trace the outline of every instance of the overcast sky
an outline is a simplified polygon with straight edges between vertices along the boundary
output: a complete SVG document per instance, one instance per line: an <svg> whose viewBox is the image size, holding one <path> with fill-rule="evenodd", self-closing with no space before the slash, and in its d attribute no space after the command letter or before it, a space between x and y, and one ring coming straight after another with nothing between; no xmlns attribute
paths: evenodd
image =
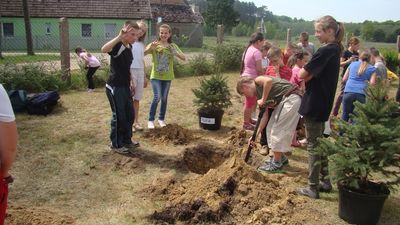
<svg viewBox="0 0 400 225"><path fill-rule="evenodd" d="M391 20L396 21L400 20L400 0L329 0L331 1L320 0L253 0L254 4L259 7L263 5L267 6L269 11L270 11L275 15L283 15L291 17L302 18L311 21L325 15L330 15L340 22L362 22L366 20L384 22L382 21ZM247 0L241 0L244 2L252 2Z"/></svg>

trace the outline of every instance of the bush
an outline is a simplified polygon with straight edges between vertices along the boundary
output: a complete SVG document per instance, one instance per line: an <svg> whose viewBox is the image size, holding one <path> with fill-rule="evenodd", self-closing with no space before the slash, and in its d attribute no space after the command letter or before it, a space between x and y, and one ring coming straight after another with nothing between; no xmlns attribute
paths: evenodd
<svg viewBox="0 0 400 225"><path fill-rule="evenodd" d="M43 64L39 64L25 64L24 65L8 64L1 66L0 73L0 83L2 83L7 90L16 89L22 89L28 92L40 92L52 90L60 90L66 88L65 83L61 79L61 70L54 69L56 66L46 66Z"/></svg>
<svg viewBox="0 0 400 225"><path fill-rule="evenodd" d="M382 54L386 62L386 65L388 69L395 73L397 73L397 69L399 65L399 62L397 52L393 50L385 49L383 51L382 49Z"/></svg>
<svg viewBox="0 0 400 225"><path fill-rule="evenodd" d="M221 67L221 72L226 71L232 71L240 69L241 61L243 52L245 49L245 47L241 45L235 44L220 44L215 47L214 52L214 66L220 65Z"/></svg>
<svg viewBox="0 0 400 225"><path fill-rule="evenodd" d="M192 76L190 69L188 65L181 62L175 59L174 58L174 62L173 66L174 70L174 74L176 78L187 77Z"/></svg>
<svg viewBox="0 0 400 225"><path fill-rule="evenodd" d="M203 53L200 54L195 56L189 60L188 65L191 75L191 76L208 75L212 74L213 70L212 63L210 59L208 59L207 55Z"/></svg>

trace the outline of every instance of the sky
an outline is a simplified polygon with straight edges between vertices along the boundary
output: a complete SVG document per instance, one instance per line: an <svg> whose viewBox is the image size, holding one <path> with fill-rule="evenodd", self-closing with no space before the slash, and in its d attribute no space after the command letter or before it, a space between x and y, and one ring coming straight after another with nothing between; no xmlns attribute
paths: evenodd
<svg viewBox="0 0 400 225"><path fill-rule="evenodd" d="M293 18L295 17L299 19L302 18L308 21L312 21L324 15L332 15L337 21L344 22L356 22L354 23L362 22L366 20L382 22L387 20L400 21L400 0L328 0L330 1L322 0L255 0L251 1L245 0L240 0L243 2L253 2L258 7L265 5L274 15L284 15Z"/></svg>

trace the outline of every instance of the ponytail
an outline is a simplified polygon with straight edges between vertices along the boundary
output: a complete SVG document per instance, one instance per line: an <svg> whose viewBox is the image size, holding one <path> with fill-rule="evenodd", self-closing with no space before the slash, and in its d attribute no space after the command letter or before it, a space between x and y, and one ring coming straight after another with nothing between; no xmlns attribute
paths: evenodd
<svg viewBox="0 0 400 225"><path fill-rule="evenodd" d="M335 39L339 46L341 50L341 53L344 49L344 48L342 44L343 38L344 38L345 30L343 23L339 22L337 22L337 29L335 35Z"/></svg>
<svg viewBox="0 0 400 225"><path fill-rule="evenodd" d="M343 23L339 22L338 22L331 16L327 15L320 18L315 21L316 24L320 24L323 30L325 31L328 29L332 29L335 33L335 37L334 35L335 41L336 44L337 42L342 52L344 48L342 44L343 38L344 38L345 30Z"/></svg>
<svg viewBox="0 0 400 225"><path fill-rule="evenodd" d="M247 51L250 46L258 41L263 41L264 39L264 38L263 34L259 32L254 32L256 33L253 33L250 37L249 43L248 43L247 47L242 56L242 59L240 69L240 73L241 75L244 69L244 61Z"/></svg>
<svg viewBox="0 0 400 225"><path fill-rule="evenodd" d="M371 54L368 52L365 51L361 53L360 57L361 63L357 73L359 76L363 75L366 70L367 69L371 58Z"/></svg>

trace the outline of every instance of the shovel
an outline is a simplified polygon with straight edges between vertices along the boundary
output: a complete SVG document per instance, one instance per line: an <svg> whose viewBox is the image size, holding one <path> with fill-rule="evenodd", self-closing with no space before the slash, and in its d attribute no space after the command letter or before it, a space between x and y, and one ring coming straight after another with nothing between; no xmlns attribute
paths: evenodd
<svg viewBox="0 0 400 225"><path fill-rule="evenodd" d="M260 107L259 110L259 112L256 124L252 135L251 140L248 146L248 147L244 160L247 163L250 157L251 153L251 151L253 147L251 144L251 142L252 142L256 139L257 133L261 120L266 109L266 107Z"/></svg>

